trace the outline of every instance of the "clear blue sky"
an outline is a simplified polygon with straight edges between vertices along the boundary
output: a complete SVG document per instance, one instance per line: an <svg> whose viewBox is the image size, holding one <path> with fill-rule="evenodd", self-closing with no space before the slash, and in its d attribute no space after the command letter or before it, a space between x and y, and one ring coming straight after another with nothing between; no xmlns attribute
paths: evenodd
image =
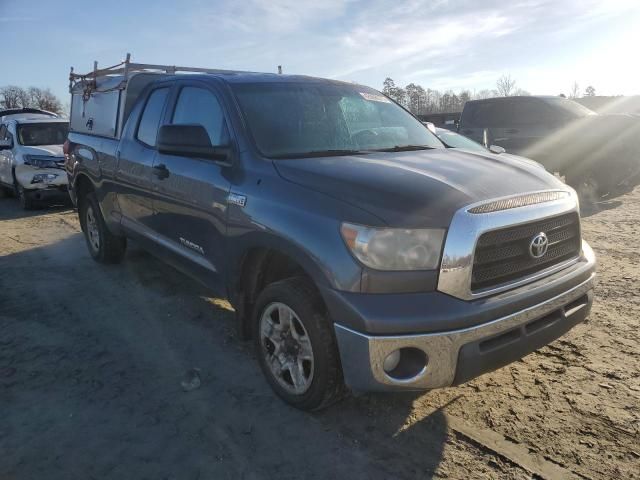
<svg viewBox="0 0 640 480"><path fill-rule="evenodd" d="M492 89L500 74L511 74L518 86L535 94L568 93L575 80L583 89L593 84L598 94L640 94L640 63L637 56L640 43L640 0L582 0L578 1L516 0L451 1L347 0L181 0L76 1L62 0L0 0L0 36L1 52L0 84L49 87L67 102L67 81L69 65L82 73L91 69L94 58L104 66L119 62L130 51L137 62L272 71L281 63L286 73L299 73L355 81L381 89L384 78L390 75L400 86L412 82L436 89Z"/></svg>

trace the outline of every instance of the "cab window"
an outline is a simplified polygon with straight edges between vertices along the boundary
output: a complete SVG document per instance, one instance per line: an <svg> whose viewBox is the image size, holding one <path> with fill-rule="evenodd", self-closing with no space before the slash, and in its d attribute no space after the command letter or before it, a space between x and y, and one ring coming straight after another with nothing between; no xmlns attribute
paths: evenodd
<svg viewBox="0 0 640 480"><path fill-rule="evenodd" d="M223 145L228 143L228 136L226 128L222 109L215 95L211 92L205 89L196 87L184 87L180 92L173 115L171 124L193 124L202 125L208 133L212 145Z"/></svg>
<svg viewBox="0 0 640 480"><path fill-rule="evenodd" d="M167 88L160 88L155 90L150 94L141 117L137 133L137 139L148 146L155 147L159 127L163 110L169 89Z"/></svg>

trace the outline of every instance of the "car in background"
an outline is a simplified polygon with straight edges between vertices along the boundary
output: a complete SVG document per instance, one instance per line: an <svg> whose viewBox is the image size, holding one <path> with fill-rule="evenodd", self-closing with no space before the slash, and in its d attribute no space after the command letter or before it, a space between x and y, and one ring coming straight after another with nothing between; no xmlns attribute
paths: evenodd
<svg viewBox="0 0 640 480"><path fill-rule="evenodd" d="M0 197L10 193L17 195L24 209L31 209L44 202L54 200L68 202L67 177L64 166L63 144L66 140L68 129L68 121L51 112L34 109L14 109L0 111Z"/></svg>
<svg viewBox="0 0 640 480"><path fill-rule="evenodd" d="M580 191L586 190L599 196L616 191L640 178L640 119L627 115L612 114L608 115L599 115L578 103L562 97L546 96L514 96L471 101L466 102L461 117L458 131L474 140L481 142L487 136L487 143L501 146L510 152L533 159L544 165L547 170L563 175L568 183Z"/></svg>
<svg viewBox="0 0 640 480"><path fill-rule="evenodd" d="M465 136L447 129L435 127L434 133L447 148L463 149L467 151L483 154L491 154L500 155L506 158L524 163L544 169L543 165L533 160L520 156L507 153L503 147L496 145L490 145L488 148L477 142Z"/></svg>

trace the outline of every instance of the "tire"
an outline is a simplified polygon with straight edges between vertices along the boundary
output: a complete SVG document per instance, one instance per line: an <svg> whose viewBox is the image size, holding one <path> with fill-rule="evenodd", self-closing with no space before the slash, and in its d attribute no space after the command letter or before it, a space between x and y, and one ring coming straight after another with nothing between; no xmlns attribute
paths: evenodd
<svg viewBox="0 0 640 480"><path fill-rule="evenodd" d="M9 193L6 187L0 186L0 199L5 198L9 196Z"/></svg>
<svg viewBox="0 0 640 480"><path fill-rule="evenodd" d="M108 229L101 213L97 199L94 193L89 193L80 199L78 212L81 225L89 251L93 259L100 263L111 264L122 262L126 249L126 237L118 236L111 233Z"/></svg>
<svg viewBox="0 0 640 480"><path fill-rule="evenodd" d="M283 280L269 285L261 292L256 301L253 318L253 334L254 344L259 363L270 385L277 395L290 405L305 411L316 411L325 408L339 400L343 395L345 390L339 356L332 325L326 314L321 298L311 283L305 278L299 277ZM280 318L281 314L287 307L293 313L287 321L287 314ZM299 373L295 376L298 380L297 385L294 379L294 371ZM274 355L276 350L283 352L278 356Z"/></svg>
<svg viewBox="0 0 640 480"><path fill-rule="evenodd" d="M18 199L22 208L25 210L32 210L36 208L36 203L31 196L30 192L26 191L22 186L18 185L17 184L16 188Z"/></svg>

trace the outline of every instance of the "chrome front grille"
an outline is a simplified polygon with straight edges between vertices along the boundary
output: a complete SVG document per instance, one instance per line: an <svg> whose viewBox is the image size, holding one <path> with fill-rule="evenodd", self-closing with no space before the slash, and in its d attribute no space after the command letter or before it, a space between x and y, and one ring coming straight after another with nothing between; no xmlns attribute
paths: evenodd
<svg viewBox="0 0 640 480"><path fill-rule="evenodd" d="M471 290L476 291L501 285L538 272L552 266L579 256L581 245L579 216L575 211L567 214L553 218L505 228L484 233L478 238L474 259L471 282ZM541 232L546 234L548 241L548 250L541 258L535 258L530 254L529 247L532 238Z"/></svg>
<svg viewBox="0 0 640 480"><path fill-rule="evenodd" d="M577 196L572 190L555 190L529 192L507 197L490 199L460 208L454 215L447 232L438 280L438 291L463 300L472 300L492 295L508 296L517 294L520 288L533 284L543 284L545 277L554 275L583 258ZM546 234L551 245L546 253L537 259L526 256L532 241L541 231Z"/></svg>

